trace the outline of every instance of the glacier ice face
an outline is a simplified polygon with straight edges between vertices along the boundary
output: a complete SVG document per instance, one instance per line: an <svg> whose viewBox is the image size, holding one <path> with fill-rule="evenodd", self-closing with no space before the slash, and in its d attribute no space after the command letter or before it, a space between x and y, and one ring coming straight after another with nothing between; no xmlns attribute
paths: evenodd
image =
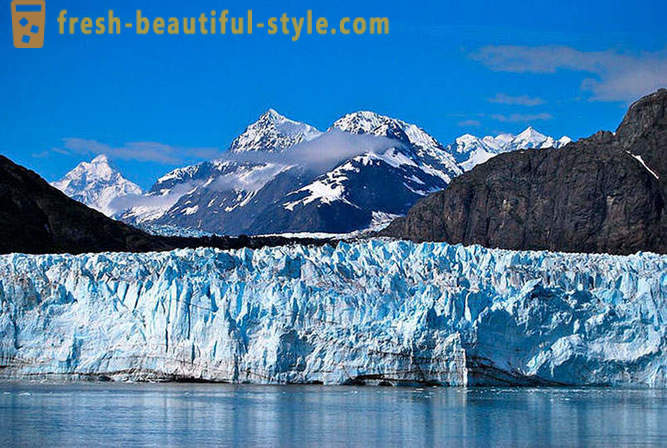
<svg viewBox="0 0 667 448"><path fill-rule="evenodd" d="M362 383L466 385L522 385L526 384L611 385L666 387L665 322L667 279L667 257L644 253L628 256L520 252L434 243L415 244L401 241L370 240L322 247L297 246L231 251L203 249L143 254L50 255L34 256L16 254L0 256L0 376L5 378L84 377L138 380L183 379L263 383Z"/></svg>

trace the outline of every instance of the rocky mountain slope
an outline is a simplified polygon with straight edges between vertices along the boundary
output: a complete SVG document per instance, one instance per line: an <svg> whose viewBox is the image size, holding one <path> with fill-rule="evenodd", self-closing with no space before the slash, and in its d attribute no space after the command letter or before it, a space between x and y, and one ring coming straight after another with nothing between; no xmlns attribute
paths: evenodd
<svg viewBox="0 0 667 448"><path fill-rule="evenodd" d="M662 89L633 103L615 133L601 132L558 150L518 151L498 155L454 180L446 190L432 195L418 202L405 217L396 220L381 234L420 241L444 241L516 249L541 249L578 252L630 253L641 250L667 253L667 218L665 214L666 186L667 119L665 113L667 90Z"/></svg>
<svg viewBox="0 0 667 448"><path fill-rule="evenodd" d="M0 255L0 379L200 380L225 382L414 385L592 385L666 388L667 370L664 286L667 257L650 254L620 256L508 251L434 243L418 244L376 241L313 248L301 246L232 251L203 249L144 254L107 254L72 256Z"/></svg>
<svg viewBox="0 0 667 448"><path fill-rule="evenodd" d="M141 195L142 191L139 186L124 178L116 168L112 166L106 155L97 155L91 162L82 162L69 172L60 180L52 183L52 185L62 191L70 197L108 216L114 215L118 210L111 205L116 199L130 195Z"/></svg>
<svg viewBox="0 0 667 448"><path fill-rule="evenodd" d="M35 253L68 252L75 253L101 251L150 250L170 248L157 238L114 220L71 199L63 193L50 185L35 173L15 164L5 157L0 156L0 253L16 252Z"/></svg>

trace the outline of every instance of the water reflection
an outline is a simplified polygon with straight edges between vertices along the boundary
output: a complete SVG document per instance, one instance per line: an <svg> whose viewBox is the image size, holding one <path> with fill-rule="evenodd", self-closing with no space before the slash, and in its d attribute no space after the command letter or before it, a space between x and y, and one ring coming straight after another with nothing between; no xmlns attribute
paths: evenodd
<svg viewBox="0 0 667 448"><path fill-rule="evenodd" d="M530 446L569 445L608 446L634 444L661 444L666 435L667 407L666 393L660 390L550 389L471 389L292 386L200 385L166 384L160 385L88 384L60 385L6 385L0 385L0 446L106 446L153 445L172 446L214 444L221 446L466 446Z"/></svg>

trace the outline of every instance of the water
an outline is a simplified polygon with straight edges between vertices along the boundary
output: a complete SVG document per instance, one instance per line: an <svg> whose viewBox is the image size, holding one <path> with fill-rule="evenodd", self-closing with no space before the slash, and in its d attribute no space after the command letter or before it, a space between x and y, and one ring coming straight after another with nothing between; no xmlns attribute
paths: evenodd
<svg viewBox="0 0 667 448"><path fill-rule="evenodd" d="M199 446L206 445L250 447L347 446L513 446L640 446L664 444L667 436L667 390L567 389L499 389L276 386L171 384L124 384L98 383L56 385L34 384L0 384L0 446Z"/></svg>

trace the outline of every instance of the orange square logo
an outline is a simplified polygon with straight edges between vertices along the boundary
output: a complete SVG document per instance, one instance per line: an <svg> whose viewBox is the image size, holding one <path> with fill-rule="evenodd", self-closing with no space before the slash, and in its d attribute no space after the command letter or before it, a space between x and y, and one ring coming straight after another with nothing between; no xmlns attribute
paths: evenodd
<svg viewBox="0 0 667 448"><path fill-rule="evenodd" d="M12 0L11 5L13 36L13 40L15 48L42 48L44 41L45 15L45 0Z"/></svg>

